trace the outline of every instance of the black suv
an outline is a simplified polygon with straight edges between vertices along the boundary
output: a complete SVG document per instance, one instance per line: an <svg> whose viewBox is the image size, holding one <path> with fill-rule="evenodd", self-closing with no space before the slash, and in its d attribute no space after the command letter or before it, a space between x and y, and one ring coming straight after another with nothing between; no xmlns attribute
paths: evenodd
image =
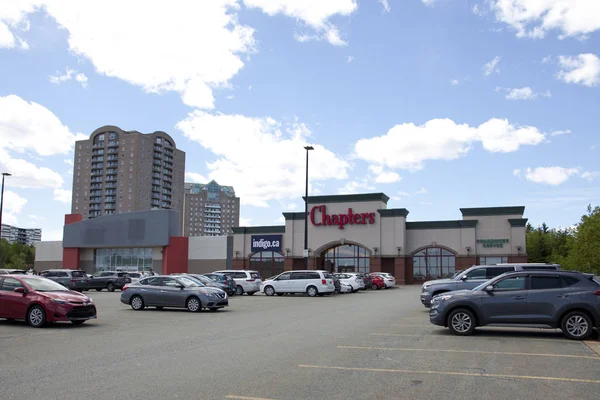
<svg viewBox="0 0 600 400"><path fill-rule="evenodd" d="M105 271L103 272L99 272L95 274L89 279L90 289L95 289L99 291L106 288L109 292L113 292L116 289L122 289L126 284L131 283L131 279L126 272L112 271Z"/></svg>
<svg viewBox="0 0 600 400"><path fill-rule="evenodd" d="M567 338L575 340L586 340L593 332L593 327L600 327L600 282L595 279L593 275L576 272L556 271L522 271L503 274L484 283L474 289L448 292L432 298L430 313L430 322L436 325L448 327L454 335L471 335L477 326L494 325L519 325L531 327L544 327L554 329L560 328Z"/></svg>

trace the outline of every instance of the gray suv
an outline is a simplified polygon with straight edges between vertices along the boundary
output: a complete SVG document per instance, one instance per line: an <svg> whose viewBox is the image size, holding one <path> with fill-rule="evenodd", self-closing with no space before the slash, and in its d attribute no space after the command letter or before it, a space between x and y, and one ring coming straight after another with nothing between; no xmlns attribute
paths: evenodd
<svg viewBox="0 0 600 400"><path fill-rule="evenodd" d="M476 265L460 273L449 279L441 279L423 282L421 289L420 300L425 307L430 307L431 300L435 296L442 293L458 290L471 289L490 279L507 272L534 270L560 270L560 265L556 264L525 263L519 264Z"/></svg>
<svg viewBox="0 0 600 400"><path fill-rule="evenodd" d="M562 271L522 271L507 273L494 278L471 290L464 290L446 293L435 297L432 301L429 313L431 323L449 328L452 333L458 335L471 335L477 326L496 325L518 325L530 327L560 328L566 337L573 340L584 340L591 336L594 327L600 327L600 282L596 280L592 274Z"/></svg>

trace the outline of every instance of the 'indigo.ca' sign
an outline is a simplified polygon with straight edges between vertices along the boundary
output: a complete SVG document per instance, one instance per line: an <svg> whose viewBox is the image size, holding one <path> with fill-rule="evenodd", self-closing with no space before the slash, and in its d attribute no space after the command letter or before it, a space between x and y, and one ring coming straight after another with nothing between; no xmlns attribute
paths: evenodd
<svg viewBox="0 0 600 400"><path fill-rule="evenodd" d="M282 235L252 235L251 240L251 252L270 251L281 252L282 242Z"/></svg>

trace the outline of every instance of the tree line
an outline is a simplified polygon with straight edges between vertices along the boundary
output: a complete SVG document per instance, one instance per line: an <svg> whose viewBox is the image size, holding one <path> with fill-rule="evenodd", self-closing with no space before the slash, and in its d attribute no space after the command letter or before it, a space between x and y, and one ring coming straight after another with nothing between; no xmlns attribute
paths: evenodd
<svg viewBox="0 0 600 400"><path fill-rule="evenodd" d="M535 228L529 223L526 228L526 243L528 262L559 263L564 269L592 273L600 276L600 206L593 207L589 205L586 212L574 227L562 229L551 229L545 223Z"/></svg>
<svg viewBox="0 0 600 400"><path fill-rule="evenodd" d="M10 243L5 239L0 239L0 268L13 269L25 269L29 266L33 266L35 259L35 247L17 243Z"/></svg>

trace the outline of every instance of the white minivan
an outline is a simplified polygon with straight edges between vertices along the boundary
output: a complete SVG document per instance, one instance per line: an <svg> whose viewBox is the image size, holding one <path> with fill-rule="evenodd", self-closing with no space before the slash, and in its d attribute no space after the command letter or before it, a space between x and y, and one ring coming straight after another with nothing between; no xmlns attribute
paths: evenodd
<svg viewBox="0 0 600 400"><path fill-rule="evenodd" d="M271 279L262 282L260 289L266 296L281 295L288 293L305 293L311 297L335 292L335 287L332 275L329 272L321 270L298 270L292 271L284 272Z"/></svg>
<svg viewBox="0 0 600 400"><path fill-rule="evenodd" d="M250 296L253 295L260 290L262 280L258 272L253 270L222 270L218 271L214 271L214 273L220 273L229 276L234 279L236 286L236 295L242 295L245 293Z"/></svg>

